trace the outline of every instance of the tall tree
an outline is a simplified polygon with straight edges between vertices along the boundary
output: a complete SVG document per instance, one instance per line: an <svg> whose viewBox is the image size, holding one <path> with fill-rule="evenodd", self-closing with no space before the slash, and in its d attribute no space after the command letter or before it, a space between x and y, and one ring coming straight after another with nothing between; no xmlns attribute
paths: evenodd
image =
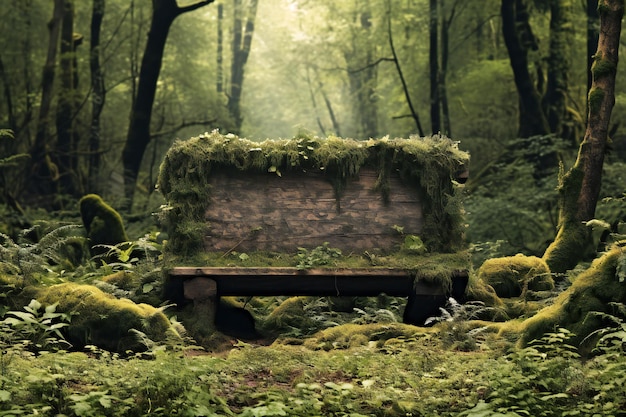
<svg viewBox="0 0 626 417"><path fill-rule="evenodd" d="M145 151L150 141L150 125L157 84L162 64L163 54L170 27L176 18L185 13L196 10L211 3L215 0L204 0L184 6L179 6L176 0L152 0L152 15L148 37L141 64L136 96L131 110L129 127L125 144L122 154L122 161L124 169L124 183L126 202L128 209L132 206L136 184L142 161Z"/></svg>
<svg viewBox="0 0 626 417"><path fill-rule="evenodd" d="M90 127L89 144L88 181L87 188L89 193L99 193L100 189L99 185L101 128L100 123L100 117L105 104L106 94L104 82L104 76L100 61L100 56L101 52L100 41L101 29L105 11L105 0L93 0L90 31L91 35L90 52L89 58L92 94L91 98L92 104L92 110Z"/></svg>
<svg viewBox="0 0 626 417"><path fill-rule="evenodd" d="M429 57L430 97L430 108L431 130L432 134L437 134L441 132L441 111L440 88L439 44L439 39L438 35L439 29L439 0L429 0Z"/></svg>
<svg viewBox="0 0 626 417"><path fill-rule="evenodd" d="M235 127L235 133L239 134L243 120L241 112L241 97L243 89L244 74L245 68L250 52L254 32L256 16L258 5L258 0L251 0L244 6L242 0L234 0L233 5L233 19L232 56L230 82L230 92L227 105L229 111L234 121ZM247 12L244 18L244 11L248 11Z"/></svg>
<svg viewBox="0 0 626 417"><path fill-rule="evenodd" d="M503 37L509 54L511 67L513 71L515 84L519 95L519 126L518 137L525 138L537 135L545 135L550 133L548 122L541 105L541 96L534 82L530 72L528 54L529 50L538 50L537 40L531 28L527 0L502 0L501 11Z"/></svg>
<svg viewBox="0 0 626 417"><path fill-rule="evenodd" d="M42 80L41 101L37 123L35 140L30 152L33 164L32 184L36 191L46 195L53 193L53 181L58 180L58 169L50 157L50 134L49 129L51 108L53 97L53 90L56 68L56 59L63 18L65 11L64 0L54 0L53 16L48 25L49 35L46 60L43 69Z"/></svg>
<svg viewBox="0 0 626 417"><path fill-rule="evenodd" d="M61 193L72 195L76 192L77 167L77 137L74 126L78 104L77 99L78 75L76 53L76 49L82 42L82 35L74 33L74 3L70 0L64 0L64 14L62 22L60 52L60 85L56 115L57 142L54 159L59 169L59 184Z"/></svg>
<svg viewBox="0 0 626 417"><path fill-rule="evenodd" d="M600 18L600 27L598 45L591 70L592 74L592 83L588 96L588 121L584 139L579 148L578 157L573 167L561 177L559 186L560 206L558 232L555 240L545 252L544 257L552 272L563 272L574 267L580 259L589 240L590 230L585 224L594 217L601 184L603 162L607 144L608 128L611 114L615 101L615 80L617 68L622 19L624 12L624 0L600 0L598 6Z"/></svg>

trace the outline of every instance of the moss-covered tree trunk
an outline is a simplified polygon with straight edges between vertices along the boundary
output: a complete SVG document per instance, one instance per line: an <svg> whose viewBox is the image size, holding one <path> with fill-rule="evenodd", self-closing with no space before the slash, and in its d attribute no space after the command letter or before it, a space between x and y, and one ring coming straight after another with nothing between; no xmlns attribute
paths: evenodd
<svg viewBox="0 0 626 417"><path fill-rule="evenodd" d="M559 187L560 199L559 229L555 240L546 251L544 258L553 272L563 272L574 267L581 258L589 239L589 231L584 222L593 219L600 189L602 170L607 141L608 126L615 99L614 93L622 19L624 12L624 0L600 0L598 7L600 18L600 32L597 51L594 56L594 62L591 69L593 78L588 97L588 121L584 139L580 146L577 160L572 168L561 178Z"/></svg>

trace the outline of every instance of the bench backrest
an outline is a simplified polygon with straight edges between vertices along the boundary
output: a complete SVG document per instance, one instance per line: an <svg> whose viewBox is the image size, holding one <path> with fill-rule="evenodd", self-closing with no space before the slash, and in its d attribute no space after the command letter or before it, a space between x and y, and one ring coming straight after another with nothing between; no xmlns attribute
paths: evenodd
<svg viewBox="0 0 626 417"><path fill-rule="evenodd" d="M286 141L253 142L214 132L208 135L176 143L169 151L161 168L159 186L169 204L164 217L169 226L170 240L168 250L174 255L193 256L194 252L261 251L296 252L299 247L313 248L328 242L328 246L340 248L344 253L370 251L390 252L397 250L407 235L421 236L430 252L453 252L462 246L463 223L460 204L455 194L455 180L468 166L468 155L458 149L453 141L440 137L357 142L352 140L299 138Z"/></svg>

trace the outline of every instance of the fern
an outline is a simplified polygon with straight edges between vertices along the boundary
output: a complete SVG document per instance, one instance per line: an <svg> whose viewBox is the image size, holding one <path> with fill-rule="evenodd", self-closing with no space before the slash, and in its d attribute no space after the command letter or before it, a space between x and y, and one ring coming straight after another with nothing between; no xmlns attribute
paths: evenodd
<svg viewBox="0 0 626 417"><path fill-rule="evenodd" d="M52 267L58 265L65 267L71 266L70 255L67 250L71 246L77 246L82 249L86 243L85 238L76 232L82 228L78 225L65 225L54 229L45 235L37 243L16 243L8 236L0 233L0 262L5 272L23 276L25 280L34 280L35 274L48 272L52 272ZM31 234L39 225L23 231L24 235Z"/></svg>

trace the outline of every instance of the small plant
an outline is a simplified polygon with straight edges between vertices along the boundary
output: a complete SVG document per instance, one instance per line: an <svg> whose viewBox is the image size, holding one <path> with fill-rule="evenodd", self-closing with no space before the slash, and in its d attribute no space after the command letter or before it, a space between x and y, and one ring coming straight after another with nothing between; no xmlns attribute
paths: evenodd
<svg viewBox="0 0 626 417"><path fill-rule="evenodd" d="M68 262L67 249L74 245L83 246L85 242L85 238L77 233L81 226L69 224L58 227L47 233L36 243L16 243L9 236L0 233L0 262L12 273L23 276L27 280L34 280L37 273L53 272L52 268L59 265L63 267L71 266L71 262ZM23 231L24 235L34 232L35 227Z"/></svg>
<svg viewBox="0 0 626 417"><path fill-rule="evenodd" d="M610 323L609 326L596 330L586 337L583 342L598 336L599 338L594 349L595 353L623 353L626 349L626 305L619 303L609 303L616 313L612 314L601 312L589 312L587 318L594 317L599 319L603 322Z"/></svg>
<svg viewBox="0 0 626 417"><path fill-rule="evenodd" d="M308 249L300 247L297 256L296 255L298 262L296 267L301 270L308 269L318 266L328 265L332 263L333 259L341 257L342 253L340 249L328 247L329 242L324 242L323 245L317 247L309 251Z"/></svg>
<svg viewBox="0 0 626 417"><path fill-rule="evenodd" d="M0 322L0 326L6 329L10 328L10 334L12 339L16 342L21 344L27 349L35 352L46 351L57 351L65 348L72 347L70 343L66 341L60 329L68 326L71 318L68 314L56 312L57 303L45 307L36 300L32 299L28 306L23 307L25 311L10 311L6 313L6 318Z"/></svg>

